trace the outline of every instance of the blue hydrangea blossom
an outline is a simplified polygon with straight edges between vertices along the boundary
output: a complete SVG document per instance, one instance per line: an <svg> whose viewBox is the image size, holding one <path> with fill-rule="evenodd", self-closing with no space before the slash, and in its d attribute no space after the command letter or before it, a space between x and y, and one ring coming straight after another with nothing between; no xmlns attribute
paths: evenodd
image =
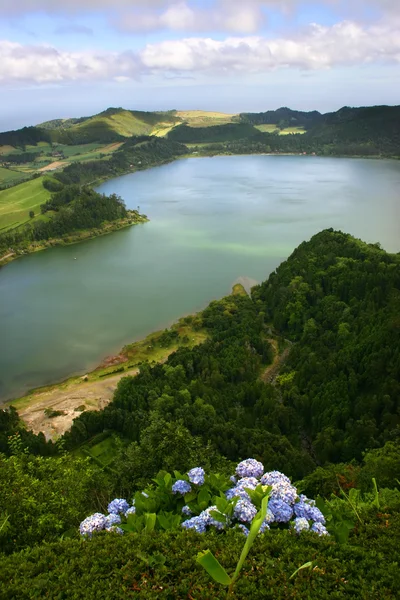
<svg viewBox="0 0 400 600"><path fill-rule="evenodd" d="M274 516L275 521L279 523L286 523L290 521L293 515L293 510L291 505L287 503L280 499L275 499L271 498L268 504L268 507Z"/></svg>
<svg viewBox="0 0 400 600"><path fill-rule="evenodd" d="M194 484L196 485L200 485L200 486L204 484L205 477L205 473L204 469L200 467L198 467L191 469L188 473L189 481Z"/></svg>
<svg viewBox="0 0 400 600"><path fill-rule="evenodd" d="M295 530L297 533L301 533L303 531L308 531L310 528L309 523L307 519L302 517L298 517L293 521L293 526Z"/></svg>
<svg viewBox="0 0 400 600"><path fill-rule="evenodd" d="M236 474L240 477L253 477L260 478L264 471L264 467L260 461L250 458L243 461L238 464L236 470Z"/></svg>
<svg viewBox="0 0 400 600"><path fill-rule="evenodd" d="M205 533L206 531L206 523L203 517L199 516L196 516L182 523L182 527L186 529L193 529L199 533Z"/></svg>
<svg viewBox="0 0 400 600"><path fill-rule="evenodd" d="M97 531L101 531L104 529L106 522L106 516L101 513L95 513L88 517L83 521L81 523L79 529L82 536L92 537L92 534Z"/></svg>
<svg viewBox="0 0 400 600"><path fill-rule="evenodd" d="M127 501L124 499L119 499L117 498L110 502L108 506L108 511L109 513L118 514L123 514L129 509L129 505Z"/></svg>
<svg viewBox="0 0 400 600"><path fill-rule="evenodd" d="M329 535L329 534L325 526L318 522L317 522L312 525L311 530L321 536L324 535Z"/></svg>
<svg viewBox="0 0 400 600"><path fill-rule="evenodd" d="M172 489L172 491L174 494L178 493L182 495L184 495L190 492L191 488L190 484L186 481L182 480L178 480L173 484Z"/></svg>

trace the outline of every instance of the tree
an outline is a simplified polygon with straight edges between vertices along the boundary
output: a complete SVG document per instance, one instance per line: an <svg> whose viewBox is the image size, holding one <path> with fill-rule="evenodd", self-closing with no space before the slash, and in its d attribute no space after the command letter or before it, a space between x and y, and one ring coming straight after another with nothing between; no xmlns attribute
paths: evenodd
<svg viewBox="0 0 400 600"><path fill-rule="evenodd" d="M29 211L29 216L31 219L35 216L35 212L32 210Z"/></svg>

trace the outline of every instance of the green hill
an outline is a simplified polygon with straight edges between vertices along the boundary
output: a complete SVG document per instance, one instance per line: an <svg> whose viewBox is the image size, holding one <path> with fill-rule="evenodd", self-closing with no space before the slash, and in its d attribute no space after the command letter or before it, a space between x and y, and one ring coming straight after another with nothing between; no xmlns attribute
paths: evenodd
<svg viewBox="0 0 400 600"><path fill-rule="evenodd" d="M181 120L169 113L162 113L135 111L125 110L121 108L111 108L92 117L87 118L82 122L74 124L64 129L62 125L56 129L52 131L52 139L57 142L67 144L77 144L93 142L101 142L105 143L121 141L132 136L151 135L155 128L158 132L164 128L169 128Z"/></svg>
<svg viewBox="0 0 400 600"><path fill-rule="evenodd" d="M246 541L247 525L254 523L264 495L270 493L268 520L255 538L231 597L277 600L334 599L390 600L397 598L399 586L400 479L399 444L400 420L400 257L338 231L325 230L303 243L250 296L235 294L213 302L200 314L183 318L180 323L207 334L205 341L195 347L183 341L163 364L142 363L138 375L122 377L110 404L102 411L81 410L61 442L53 443L24 429L14 408L0 411L0 566L1 598L79 598L116 600L123 598L193 598L203 600L227 598L225 589L201 568L195 558L209 548L231 576ZM179 334L177 328L164 332L157 341L164 349L173 346ZM85 527L80 538L79 525L85 518Z"/></svg>

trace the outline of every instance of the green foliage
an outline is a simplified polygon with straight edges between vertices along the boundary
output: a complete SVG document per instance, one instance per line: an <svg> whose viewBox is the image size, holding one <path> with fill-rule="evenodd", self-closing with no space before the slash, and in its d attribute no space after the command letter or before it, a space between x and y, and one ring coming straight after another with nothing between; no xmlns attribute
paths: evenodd
<svg viewBox="0 0 400 600"><path fill-rule="evenodd" d="M196 560L216 582L221 584L229 588L228 592L228 596L233 593L233 588L239 576L249 552L255 541L266 516L268 505L268 501L272 488L267 487L260 496L261 504L260 510L252 521L251 527L237 564L233 575L230 577L212 553L208 550L199 553ZM249 492L253 490L246 490Z"/></svg>
<svg viewBox="0 0 400 600"><path fill-rule="evenodd" d="M133 598L153 599L166 598L194 598L198 600L225 599L226 591L212 581L206 572L196 567L196 554L209 549L228 572L233 572L243 546L243 534L231 530L225 535L212 534L200 535L193 532L168 531L149 534L99 534L91 540L66 539L61 542L43 545L12 556L0 558L0 598L54 598L65 597L78 600L84 595L86 600ZM359 600L394 600L400 587L399 554L400 516L396 514L383 517L375 516L359 527L348 540L352 543L339 545L331 537L319 537L307 532L298 537L292 532L278 530L271 535L258 536L242 569L242 575L236 582L233 598L264 600L310 599L315 600L350 599ZM290 579L295 570L311 560L314 568L304 569Z"/></svg>
<svg viewBox="0 0 400 600"><path fill-rule="evenodd" d="M91 511L102 508L108 499L110 485L104 474L95 466L86 460L76 459L69 455L54 458L34 457L27 454L18 442L14 446L14 455L8 458L0 454L0 504L2 512L6 511L7 523L7 536L0 536L0 551L8 553L46 541L54 541L71 528L76 529L85 514Z"/></svg>
<svg viewBox="0 0 400 600"><path fill-rule="evenodd" d="M397 292L400 286L399 256L388 254L375 245L368 245L341 232L326 230L313 237L310 242L301 244L265 283L252 291L254 299L279 331L296 342L291 352L286 368L288 373L295 372L292 382L283 387L284 404L295 409L306 437L311 441L315 455L320 463L361 460L364 450L380 447L387 441L395 439L399 432L400 372L400 331L398 324L400 298Z"/></svg>
<svg viewBox="0 0 400 600"><path fill-rule="evenodd" d="M239 140L260 135L258 131L251 125L244 123L229 123L222 125L216 125L209 127L192 127L185 125L180 125L171 130L168 134L168 139L183 143L199 143L222 142L233 140Z"/></svg>

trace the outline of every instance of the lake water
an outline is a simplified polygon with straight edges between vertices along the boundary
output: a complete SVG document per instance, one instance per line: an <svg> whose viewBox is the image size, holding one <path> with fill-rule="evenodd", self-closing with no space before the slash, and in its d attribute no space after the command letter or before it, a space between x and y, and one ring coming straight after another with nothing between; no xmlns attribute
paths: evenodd
<svg viewBox="0 0 400 600"><path fill-rule="evenodd" d="M179 317L203 308L211 300L227 294L238 279L245 282L263 281L301 242L326 227L341 229L369 242L380 242L387 251L400 251L400 162L388 161L290 156L238 156L180 160L165 166L117 178L98 188L105 193L117 192L131 209L138 207L149 216L151 222L73 246L53 249L18 260L0 270L0 399L5 400L22 394L33 387L56 381L75 373L82 373L96 366L105 356L115 353L125 344L168 325Z"/></svg>

